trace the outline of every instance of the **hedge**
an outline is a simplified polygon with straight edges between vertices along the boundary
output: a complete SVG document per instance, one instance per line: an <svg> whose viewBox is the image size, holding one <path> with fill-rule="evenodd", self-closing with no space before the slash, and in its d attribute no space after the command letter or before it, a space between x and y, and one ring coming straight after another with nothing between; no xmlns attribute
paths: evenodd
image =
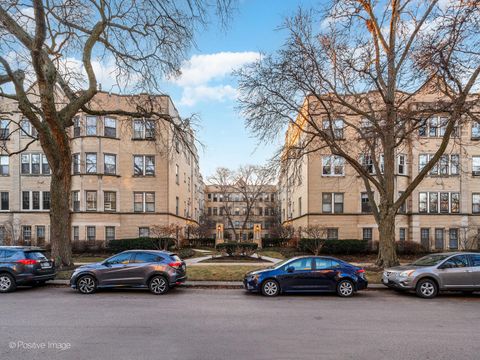
<svg viewBox="0 0 480 360"><path fill-rule="evenodd" d="M322 254L342 254L346 255L355 254L361 254L366 253L370 251L369 246L369 242L366 240L355 240L349 239L347 240L326 240L324 245L321 251ZM309 248L311 248L308 243L315 240L313 239L303 239L305 238L299 240L298 247L300 251L306 252L310 252Z"/></svg>
<svg viewBox="0 0 480 360"><path fill-rule="evenodd" d="M289 241L289 239L271 238L262 238L262 247L264 248L281 247L285 247Z"/></svg>
<svg viewBox="0 0 480 360"><path fill-rule="evenodd" d="M152 250L158 250L169 249L175 246L175 239L169 238L133 238L129 239L113 240L109 241L107 246L109 251L116 252L121 252L127 250L137 249Z"/></svg>
<svg viewBox="0 0 480 360"><path fill-rule="evenodd" d="M184 239L183 243L185 247L195 247L214 248L215 246L215 239L213 238L196 238L194 239Z"/></svg>
<svg viewBox="0 0 480 360"><path fill-rule="evenodd" d="M227 242L225 243L221 243L216 245L216 250L222 252L227 253L229 257L235 255L244 256L248 256L253 254L258 247L258 244L254 243L231 242Z"/></svg>

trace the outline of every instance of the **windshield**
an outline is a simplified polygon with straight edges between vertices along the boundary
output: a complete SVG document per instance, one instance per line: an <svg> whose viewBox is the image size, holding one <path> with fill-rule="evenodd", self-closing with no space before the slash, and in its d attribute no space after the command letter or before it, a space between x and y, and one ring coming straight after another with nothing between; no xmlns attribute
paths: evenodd
<svg viewBox="0 0 480 360"><path fill-rule="evenodd" d="M439 254L437 255L433 254L421 258L411 264L411 265L416 266L432 266L436 265L448 257L450 255L445 255Z"/></svg>

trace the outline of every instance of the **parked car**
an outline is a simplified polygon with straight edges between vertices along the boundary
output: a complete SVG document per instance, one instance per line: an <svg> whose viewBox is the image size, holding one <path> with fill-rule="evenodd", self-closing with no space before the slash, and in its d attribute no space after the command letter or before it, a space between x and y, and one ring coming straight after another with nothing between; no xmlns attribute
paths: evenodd
<svg viewBox="0 0 480 360"><path fill-rule="evenodd" d="M424 298L433 298L437 295L439 291L449 290L462 291L468 293L476 291L480 291L480 253L450 252L452 253L443 253L431 254L421 258L409 265L403 266L399 266L385 269L382 278L382 283L391 288L399 290L411 291L415 291L418 296Z"/></svg>
<svg viewBox="0 0 480 360"><path fill-rule="evenodd" d="M247 291L254 292L260 292L266 296L276 296L281 293L296 292L335 292L342 297L348 297L353 296L356 291L368 288L368 282L365 276L365 270L338 259L332 257L314 256L307 256L305 257L297 257L283 261L265 269L253 271L246 274L244 280L244 286Z"/></svg>
<svg viewBox="0 0 480 360"><path fill-rule="evenodd" d="M176 254L164 251L148 250L130 250L115 255L101 262L78 267L72 274L70 282L70 286L83 294L91 294L100 288L126 287L141 288L147 288L154 294L160 295L166 293L171 288L182 283L186 280L186 264Z"/></svg>
<svg viewBox="0 0 480 360"><path fill-rule="evenodd" d="M43 285L46 281L55 279L56 274L54 261L48 259L45 255L45 250L37 247L19 246L0 246L0 293L5 293L14 291L18 285Z"/></svg>

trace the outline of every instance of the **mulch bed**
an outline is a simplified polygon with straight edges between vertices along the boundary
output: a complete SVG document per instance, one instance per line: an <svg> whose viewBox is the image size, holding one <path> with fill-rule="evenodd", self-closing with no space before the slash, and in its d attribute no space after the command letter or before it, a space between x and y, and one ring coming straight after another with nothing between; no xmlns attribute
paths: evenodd
<svg viewBox="0 0 480 360"><path fill-rule="evenodd" d="M220 257L216 257L209 259L207 259L200 262L203 263L214 263L225 262L246 263L261 263L259 262L266 263L271 263L271 262L264 259L255 258L244 256L222 256Z"/></svg>

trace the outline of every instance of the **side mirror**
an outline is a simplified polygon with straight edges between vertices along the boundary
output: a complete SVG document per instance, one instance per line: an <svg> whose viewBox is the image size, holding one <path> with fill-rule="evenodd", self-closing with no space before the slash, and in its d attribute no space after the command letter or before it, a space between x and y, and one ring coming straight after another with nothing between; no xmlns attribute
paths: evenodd
<svg viewBox="0 0 480 360"><path fill-rule="evenodd" d="M293 273L295 269L293 266L291 266L286 269L288 273Z"/></svg>

